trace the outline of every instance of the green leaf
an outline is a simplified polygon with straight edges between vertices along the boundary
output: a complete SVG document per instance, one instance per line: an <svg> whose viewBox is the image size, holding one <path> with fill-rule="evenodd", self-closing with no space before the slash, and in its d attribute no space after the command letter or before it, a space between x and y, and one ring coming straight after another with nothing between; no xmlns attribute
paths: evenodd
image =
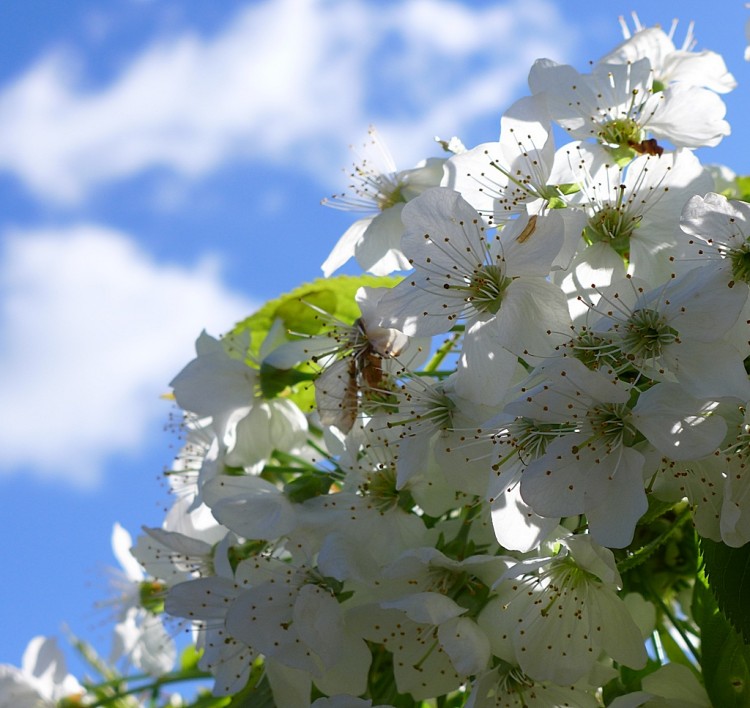
<svg viewBox="0 0 750 708"><path fill-rule="evenodd" d="M714 706L725 708L750 708L750 649L721 613L711 591L699 576L695 581L692 606L692 614L700 629L701 639L701 663L705 688Z"/></svg>
<svg viewBox="0 0 750 708"><path fill-rule="evenodd" d="M191 644L184 649L180 657L180 670L184 672L192 671L197 669L197 665L202 653L195 646Z"/></svg>
<svg viewBox="0 0 750 708"><path fill-rule="evenodd" d="M737 176L735 182L738 195L746 195L750 194L750 176Z"/></svg>
<svg viewBox="0 0 750 708"><path fill-rule="evenodd" d="M738 200L748 202L750 201L750 176L744 176L740 175L735 178L734 181L729 183L720 193L728 199Z"/></svg>
<svg viewBox="0 0 750 708"><path fill-rule="evenodd" d="M265 304L261 309L236 325L230 333L230 336L249 333L249 355L257 360L263 342L276 321L280 319L287 331L295 334L314 335L322 332L329 323L329 319L325 313L347 324L353 323L361 314L354 298L357 290L362 286L379 287L393 287L400 279L391 277L365 276L340 276L324 279L317 279Z"/></svg>
<svg viewBox="0 0 750 708"><path fill-rule="evenodd" d="M609 705L616 697L641 690L641 680L661 667L661 663L655 659L649 658L646 665L643 669L637 670L631 669L623 665L619 667L619 676L616 677L602 687L605 705Z"/></svg>
<svg viewBox="0 0 750 708"><path fill-rule="evenodd" d="M738 548L730 547L723 543L702 538L700 542L707 577L718 607L732 625L740 634L746 644L750 642L750 607L747 602L750 595L750 543Z"/></svg>
<svg viewBox="0 0 750 708"><path fill-rule="evenodd" d="M302 475L284 485L284 493L291 502L296 503L301 503L316 496L327 494L334 480L331 476L323 473L311 473Z"/></svg>
<svg viewBox="0 0 750 708"><path fill-rule="evenodd" d="M277 396L288 387L293 387L301 383L314 381L318 375L312 371L305 371L296 369L279 369L263 361L260 370L260 381L261 391L264 397L268 399L273 398Z"/></svg>
<svg viewBox="0 0 750 708"><path fill-rule="evenodd" d="M666 512L671 512L673 504L658 501L652 496L649 500L649 509L639 522L634 541L628 549L628 555L617 562L617 566L620 573L625 573L637 567L650 559L657 561L659 565L666 566L666 559L653 559L654 554L676 537L678 544L682 539L684 535L680 528L690 516L690 509L686 507L676 517L673 513L665 516ZM653 574L656 568L652 567L649 574ZM691 569L696 566L693 562ZM671 562L670 567L675 565Z"/></svg>
<svg viewBox="0 0 750 708"><path fill-rule="evenodd" d="M254 684L251 680L246 687L232 697L232 699L226 708L277 708L273 698L273 694L269 683L264 676L258 684Z"/></svg>
<svg viewBox="0 0 750 708"><path fill-rule="evenodd" d="M242 337L247 337L247 349L244 356L251 362L262 360L261 349L269 333L276 323L280 322L287 336L293 339L323 333L335 320L351 325L361 314L355 299L356 292L361 286L378 287L392 287L398 282L398 278L366 276L341 276L315 280L265 304L261 309L236 325L227 336L242 341ZM287 396L305 412L313 409L315 402L313 382L317 375L317 369L307 361L289 370L282 370L261 362L260 369L260 385L263 396L268 399L283 395Z"/></svg>
<svg viewBox="0 0 750 708"><path fill-rule="evenodd" d="M670 662L674 663L681 664L695 671L695 667L691 662L684 650L677 642L671 632L664 627L660 627L658 631L660 640L664 651Z"/></svg>
<svg viewBox="0 0 750 708"><path fill-rule="evenodd" d="M563 209L568 207L567 203L560 197L550 197L548 204L549 209Z"/></svg>

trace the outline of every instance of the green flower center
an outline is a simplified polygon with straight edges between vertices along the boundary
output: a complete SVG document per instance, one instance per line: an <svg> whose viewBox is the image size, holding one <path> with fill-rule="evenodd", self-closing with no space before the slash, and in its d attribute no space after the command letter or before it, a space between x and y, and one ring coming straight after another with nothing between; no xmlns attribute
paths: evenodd
<svg viewBox="0 0 750 708"><path fill-rule="evenodd" d="M602 441L607 447L612 448L618 447L623 444L627 445L632 443L636 432L632 425L628 423L629 410L626 404L616 404L606 403L588 410L587 417L596 439Z"/></svg>
<svg viewBox="0 0 750 708"><path fill-rule="evenodd" d="M590 245L600 242L608 243L621 257L629 259L630 239L640 222L640 217L635 217L628 213L623 206L607 206L599 211L590 218L583 232L583 238Z"/></svg>
<svg viewBox="0 0 750 708"><path fill-rule="evenodd" d="M399 203L404 203L407 201L402 193L403 185L399 184L393 185L389 184L383 186L383 187L376 197L376 202L379 209L383 211Z"/></svg>
<svg viewBox="0 0 750 708"><path fill-rule="evenodd" d="M624 335L622 341L622 348L630 360L637 358L646 359L660 357L665 347L670 345L679 340L679 335L676 330L668 326L664 318L657 311L649 309L639 309L634 312L626 323Z"/></svg>
<svg viewBox="0 0 750 708"><path fill-rule="evenodd" d="M453 416L457 405L441 390L437 389L432 391L414 393L407 391L402 391L402 396L398 399L394 398L394 404L398 403L396 416L404 413L406 417L388 420L386 424L388 428L401 428L403 438L426 433L425 430L447 430L451 428ZM391 404L392 414L395 406Z"/></svg>
<svg viewBox="0 0 750 708"><path fill-rule="evenodd" d="M732 267L732 272L735 280L747 283L750 283L750 243L745 242L740 248L732 249L729 253L729 257Z"/></svg>
<svg viewBox="0 0 750 708"><path fill-rule="evenodd" d="M479 312L487 312L495 315L500 309L505 292L512 279L505 276L502 268L497 265L486 265L475 270L470 282L464 287L467 291L466 300Z"/></svg>
<svg viewBox="0 0 750 708"><path fill-rule="evenodd" d="M582 588L590 584L597 586L601 585L601 581L597 576L578 565L574 558L569 555L564 555L553 560L548 573L550 579L550 583L547 591L556 596L563 595L572 590Z"/></svg>
<svg viewBox="0 0 750 708"><path fill-rule="evenodd" d="M541 423L525 417L519 417L510 425L511 441L515 449L522 453L526 460L532 460L542 456L550 442L560 436L574 431L575 426L555 423Z"/></svg>
<svg viewBox="0 0 750 708"><path fill-rule="evenodd" d="M515 693L522 694L535 686L533 679L529 678L519 667L516 667L502 660L497 660L498 665L497 669L498 673L498 677L497 686L498 696L502 696Z"/></svg>
<svg viewBox="0 0 750 708"><path fill-rule="evenodd" d="M482 608L486 605L490 595L490 588L478 578L470 573L462 569L431 566L428 573L427 591L439 593L451 599L466 610L463 617L477 617ZM451 548L452 543L448 543L445 548L441 549L447 557L452 557ZM462 540L462 542L458 544L464 552L466 547Z"/></svg>
<svg viewBox="0 0 750 708"><path fill-rule="evenodd" d="M162 583L155 580L140 581L139 588L139 593L140 605L152 614L156 615L164 611L164 603L167 587Z"/></svg>
<svg viewBox="0 0 750 708"><path fill-rule="evenodd" d="M568 345L572 350L573 356L582 362L589 369L596 370L606 367L617 370L621 368L623 364L621 352L618 346L609 339L589 330L584 330Z"/></svg>
<svg viewBox="0 0 750 708"><path fill-rule="evenodd" d="M743 415L743 421L736 429L735 435L727 438L731 440L731 444L722 451L729 457L737 457L744 461L750 458L750 425L747 421L745 408L741 407L740 411Z"/></svg>
<svg viewBox="0 0 750 708"><path fill-rule="evenodd" d="M642 130L636 121L630 118L624 118L611 121L601 126L598 136L600 141L606 145L628 147L641 142L644 136Z"/></svg>
<svg viewBox="0 0 750 708"><path fill-rule="evenodd" d="M383 513L396 507L408 511L414 506L414 501L409 491L405 489L399 490L397 486L397 473L394 465L384 465L370 475L362 487L362 491L379 511Z"/></svg>

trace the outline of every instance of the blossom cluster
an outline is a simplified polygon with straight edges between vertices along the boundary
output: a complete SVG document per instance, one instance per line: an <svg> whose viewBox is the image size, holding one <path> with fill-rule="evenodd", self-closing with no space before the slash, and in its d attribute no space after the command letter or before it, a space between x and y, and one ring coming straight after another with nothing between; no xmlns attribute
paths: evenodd
<svg viewBox="0 0 750 708"><path fill-rule="evenodd" d="M698 677L698 652L684 663L671 662L665 643L689 650L699 643L700 628L688 618L696 572L694 534L736 548L750 542L750 378L750 208L727 169L702 165L693 150L717 145L729 132L722 95L736 85L719 54L694 51L691 37L679 48L662 28L640 26L585 73L547 59L537 60L529 74L530 95L514 103L501 117L499 138L468 149L457 139L442 142L446 155L398 172L373 129L367 149L374 154L353 169L351 193L332 198L330 205L367 211L340 239L323 266L325 278L268 305L220 340L202 333L193 359L170 383L183 416L184 444L168 476L176 499L161 528L147 528L134 545L120 626L123 649L142 670L158 675L171 669L175 652L158 613L189 622L198 652L197 667L210 674L216 698L265 686L279 707L415 706L431 698L472 708L578 706L711 705ZM352 257L370 275L359 278L332 275Z"/></svg>

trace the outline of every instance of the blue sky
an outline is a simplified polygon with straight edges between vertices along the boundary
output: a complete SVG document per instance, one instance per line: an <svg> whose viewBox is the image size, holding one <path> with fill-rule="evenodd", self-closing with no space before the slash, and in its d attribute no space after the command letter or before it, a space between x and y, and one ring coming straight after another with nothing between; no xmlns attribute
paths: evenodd
<svg viewBox="0 0 750 708"><path fill-rule="evenodd" d="M437 153L432 136L460 136L468 146L497 138L501 111L526 92L525 80L532 61L542 55L583 68L621 41L617 17L636 10L644 24L680 22L675 36L680 43L691 18L700 47L721 51L740 85L726 100L734 134L700 158L747 173L748 141L742 130L749 106L750 68L744 63L744 2L507 0L491 2L323 0L279 0L209 3L185 0L25 0L0 7L0 451L1 546L0 553L0 663L18 664L27 641L36 634L59 634L63 620L106 654L110 643L106 612L91 605L107 595L104 567L114 563L108 542L115 520L135 534L142 524L159 525L170 502L161 474L179 443L169 428L170 404L159 397L191 354L201 328L218 335L257 304L320 274L319 267L352 216L320 207L319 199L346 186L341 169L352 163L348 145L362 143L371 122L385 138L400 168Z"/></svg>

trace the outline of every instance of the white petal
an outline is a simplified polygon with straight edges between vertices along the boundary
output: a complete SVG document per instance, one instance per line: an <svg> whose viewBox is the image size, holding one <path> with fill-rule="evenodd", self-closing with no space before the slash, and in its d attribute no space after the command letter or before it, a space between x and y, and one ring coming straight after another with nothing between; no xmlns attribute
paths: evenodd
<svg viewBox="0 0 750 708"><path fill-rule="evenodd" d="M648 122L649 129L658 137L665 137L678 147L689 147L714 146L721 142L723 137L730 134L729 124L724 120L726 109L724 102L713 92L703 88L689 86L682 84L672 84L664 90L664 100L660 103L660 108Z"/></svg>
<svg viewBox="0 0 750 708"><path fill-rule="evenodd" d="M256 476L234 476L222 475L209 481L204 487L204 497L218 521L239 535L249 539L274 539L287 534L296 526L297 516L294 507L280 490L272 484Z"/></svg>
<svg viewBox="0 0 750 708"><path fill-rule="evenodd" d="M165 603L165 607L168 614L178 617L201 620L224 619L230 602L236 597L238 591L233 581L227 578L213 577L195 579L178 584L170 588Z"/></svg>
<svg viewBox="0 0 750 708"><path fill-rule="evenodd" d="M685 708L708 708L712 705L704 688L696 678L694 673L688 667L675 663L670 663L661 667L654 672L644 677L642 683L644 689L664 698L683 701L687 704Z"/></svg>
<svg viewBox="0 0 750 708"><path fill-rule="evenodd" d="M343 621L339 603L329 592L317 586L307 584L300 589L294 605L293 620L301 640L321 658L326 669L332 668L341 658L342 646Z"/></svg>
<svg viewBox="0 0 750 708"><path fill-rule="evenodd" d="M457 366L455 378L456 393L460 396L474 402L490 406L497 406L502 402L513 380L518 366L518 357L507 349L497 340L495 317L474 318L468 325L464 337L462 350Z"/></svg>
<svg viewBox="0 0 750 708"><path fill-rule="evenodd" d="M463 614L466 610L448 597L439 593L431 592L413 593L401 599L380 603L384 609L398 609L402 611L412 620L419 623L437 625Z"/></svg>
<svg viewBox="0 0 750 708"><path fill-rule="evenodd" d="M559 517L546 518L536 514L530 506L522 500L519 483L514 482L510 485L496 483L489 491L492 499L491 508L492 523L498 543L506 549L519 551L525 553L537 547L551 532L558 525Z"/></svg>
<svg viewBox="0 0 750 708"><path fill-rule="evenodd" d="M523 501L536 513L546 517L557 518L582 514L585 508L584 495L587 483L586 470L572 451L577 445L585 445L587 435L574 434L555 439L548 447L546 455L531 462L522 474L520 490Z"/></svg>
<svg viewBox="0 0 750 708"><path fill-rule="evenodd" d="M311 677L309 673L289 667L269 657L264 661L264 669L272 689L274 704L286 708L309 708L312 683Z"/></svg>
<svg viewBox="0 0 750 708"><path fill-rule="evenodd" d="M750 399L750 386L741 355L733 346L723 341L718 341L709 343L685 340L666 347L662 357L668 368L689 393L699 398L709 398L732 397L745 401Z"/></svg>
<svg viewBox="0 0 750 708"><path fill-rule="evenodd" d="M432 271L443 269L448 273L455 272L455 264L460 262L459 273L471 271L485 262L485 244L483 236L483 226L476 211L458 192L445 188L436 187L428 190L406 205L402 213L402 219L406 229L402 242L402 249L405 255L417 264L428 262ZM468 271L463 270L462 265L468 265Z"/></svg>
<svg viewBox="0 0 750 708"><path fill-rule="evenodd" d="M113 527L111 544L113 552L120 565L123 569L128 579L134 582L139 582L144 579L144 571L140 564L134 557L131 552L132 544L132 539L129 533L120 524L116 522Z"/></svg>
<svg viewBox="0 0 750 708"><path fill-rule="evenodd" d="M601 644L604 650L615 660L633 669L639 669L645 666L647 659L646 649L640 631L630 615L624 602L610 588L602 587L589 593L587 600L589 610L592 614L592 625L601 626Z"/></svg>
<svg viewBox="0 0 750 708"><path fill-rule="evenodd" d="M648 508L648 501L644 490L643 475L644 456L632 448L623 448L616 454L612 454L586 471L590 477L585 494L585 511L592 537L601 545L611 548L623 548L631 543L637 521L645 514Z"/></svg>
<svg viewBox="0 0 750 708"><path fill-rule="evenodd" d="M661 383L640 394L637 404L632 412L632 420L638 428L659 451L674 460L688 460L703 457L712 453L719 447L726 433L726 423L719 414L711 414L716 404L695 399L677 384Z"/></svg>
<svg viewBox="0 0 750 708"><path fill-rule="evenodd" d="M489 639L485 633L473 619L458 617L441 624L438 630L438 638L443 648L450 658L457 672L462 675L476 675L482 671L488 666L491 655Z"/></svg>
<svg viewBox="0 0 750 708"><path fill-rule="evenodd" d="M361 240L363 235L375 217L367 217L356 221L350 226L340 238L327 258L321 266L324 276L328 277L346 263L354 254L356 244Z"/></svg>
<svg viewBox="0 0 750 708"><path fill-rule="evenodd" d="M506 225L499 234L499 238L492 243L492 252L499 254L505 259L507 277L537 277L546 278L554 262L564 243L565 229L562 210L549 210L546 215L523 215Z"/></svg>
<svg viewBox="0 0 750 708"><path fill-rule="evenodd" d="M540 278L520 278L513 281L507 288L501 307L497 314L494 332L498 342L510 351L531 362L552 355L556 347L568 338L571 322L565 296L559 287L548 281Z"/></svg>
<svg viewBox="0 0 750 708"><path fill-rule="evenodd" d="M226 352L222 344L203 332L196 345L198 356L185 366L182 370L170 383L178 404L184 409L202 416L217 416L250 403L254 394L257 372L249 367L244 362L231 358Z"/></svg>
<svg viewBox="0 0 750 708"><path fill-rule="evenodd" d="M364 270L379 276L387 275L395 271L407 270L411 267L408 260L401 251L401 240L404 229L401 218L404 204L399 203L381 212L374 217L358 241L355 245L354 254L358 264Z"/></svg>

